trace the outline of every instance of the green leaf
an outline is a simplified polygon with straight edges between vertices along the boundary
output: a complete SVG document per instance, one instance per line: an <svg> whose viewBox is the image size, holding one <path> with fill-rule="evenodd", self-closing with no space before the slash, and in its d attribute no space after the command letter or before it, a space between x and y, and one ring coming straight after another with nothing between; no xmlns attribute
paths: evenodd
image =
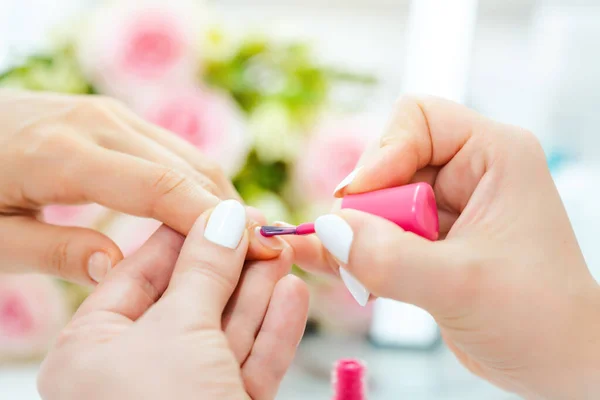
<svg viewBox="0 0 600 400"><path fill-rule="evenodd" d="M12 68L0 74L0 86L7 87L12 87L38 91L47 91L76 94L87 94L94 93L94 90L90 83L85 79L76 59L74 49L68 46L63 48L57 49L54 53L46 55L34 55L27 58L22 64Z"/></svg>

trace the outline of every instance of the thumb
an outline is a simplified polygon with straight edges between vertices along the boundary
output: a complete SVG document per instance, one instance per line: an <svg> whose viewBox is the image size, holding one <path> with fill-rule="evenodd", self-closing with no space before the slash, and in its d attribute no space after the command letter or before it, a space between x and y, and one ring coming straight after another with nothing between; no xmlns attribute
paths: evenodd
<svg viewBox="0 0 600 400"><path fill-rule="evenodd" d="M55 226L41 222L33 218L24 216L15 216L0 218L0 266L4 266L5 272L23 272L28 270L50 274L81 284L90 285L101 281L108 272L123 256L117 245L105 235L91 229Z"/></svg>
<svg viewBox="0 0 600 400"><path fill-rule="evenodd" d="M462 259L464 255L455 244L448 241L431 242L412 233L404 231L396 225L382 218L354 210L343 210L338 213L322 216L315 221L316 232L323 245L340 263L340 274L344 282L359 304L365 305L371 293L379 297L389 298L413 304L426 309L432 313L440 311L458 299L468 278Z"/></svg>

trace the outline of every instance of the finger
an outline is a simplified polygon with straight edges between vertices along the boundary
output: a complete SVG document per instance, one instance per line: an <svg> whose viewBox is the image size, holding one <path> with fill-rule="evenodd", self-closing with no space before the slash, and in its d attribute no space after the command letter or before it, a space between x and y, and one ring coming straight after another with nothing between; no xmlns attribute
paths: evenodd
<svg viewBox="0 0 600 400"><path fill-rule="evenodd" d="M242 375L246 389L251 398L259 400L274 399L281 381L294 358L297 347L302 337L306 323L308 313L309 299L308 289L305 283L297 277L289 274L278 282L274 291L263 323L250 354L242 367Z"/></svg>
<svg viewBox="0 0 600 400"><path fill-rule="evenodd" d="M215 206L220 200L204 189L188 176L170 167L80 141L71 141L62 161L55 157L54 151L48 157L41 157L33 159L22 167L28 170L28 179L24 180L20 176L8 177L8 187L15 187L20 189L21 196L34 205L96 203L127 214L159 220L182 234L187 234L197 217L205 210ZM60 149L49 146L47 151Z"/></svg>
<svg viewBox="0 0 600 400"><path fill-rule="evenodd" d="M115 111L123 118L124 118L133 129L161 145L165 147L185 160L195 169L212 180L218 187L225 199L230 198L242 201L230 180L225 176L220 167L201 153L198 149L178 136L169 131L150 123L126 109L122 107L117 107Z"/></svg>
<svg viewBox="0 0 600 400"><path fill-rule="evenodd" d="M221 318L223 311L238 283L248 248L248 233L246 227L247 222L245 208L236 200L227 200L218 204L214 211L204 213L197 221L187 238L178 261L162 306L155 309L155 316L162 319L166 316L174 319L173 325L176 329L193 330L200 328L221 328Z"/></svg>
<svg viewBox="0 0 600 400"><path fill-rule="evenodd" d="M105 279L80 307L74 318L80 318L93 312L104 311L121 315L133 321L137 319L162 296L167 287L184 240L183 236L163 225L150 238L138 251L117 265L108 275Z"/></svg>
<svg viewBox="0 0 600 400"><path fill-rule="evenodd" d="M399 101L388 127L382 137L378 148L368 154L362 161L362 167L353 174L337 192L338 197L348 193L365 192L410 183L417 171L429 165L439 167L449 163L473 137L480 137L492 123L468 108L452 102L432 97L421 98L405 97ZM464 187L468 187L468 195L474 189L482 174L481 162L485 155L484 148L471 154L478 157L464 157L452 166L451 175L461 179L460 184ZM458 202L455 198L446 200L445 196L453 193L434 186L438 200L443 203L454 204Z"/></svg>
<svg viewBox="0 0 600 400"><path fill-rule="evenodd" d="M318 218L315 224L316 232L323 245L339 262L342 279L359 304L365 305L370 294L414 304L432 311L437 311L464 299L459 296L472 281L474 271L464 267L474 265L466 258L475 256L474 252L467 252L462 249L457 241L451 242L447 241L431 242L412 233L404 231L391 222L381 218L354 210L344 210L336 214L332 214Z"/></svg>
<svg viewBox="0 0 600 400"><path fill-rule="evenodd" d="M73 158L67 162L46 164L42 163L32 165L31 175L27 186L15 176L14 181L8 182L7 187L20 187L25 197L35 204L73 204L91 202L128 214L155 219L186 235L197 218L206 210L219 204L219 198L210 193L188 176L170 167L118 152L76 142ZM273 247L277 242L264 240L252 234L248 258L258 260L275 258L281 253L281 248ZM57 191L57 186L64 189ZM90 180L90 176L98 178Z"/></svg>
<svg viewBox="0 0 600 400"><path fill-rule="evenodd" d="M250 242L248 252L245 259L250 261L263 260L269 260L274 259L279 256L285 247L285 242L280 238L274 237L268 238L261 235L260 230L261 223L251 222L249 226L249 236ZM251 218L249 214L247 218Z"/></svg>
<svg viewBox="0 0 600 400"><path fill-rule="evenodd" d="M75 282L85 285L91 285L101 281L113 266L123 258L120 250L114 242L104 235L94 230L75 227L63 227L46 224L31 217L21 216L7 216L0 219L0 266L11 272L21 272L32 270L54 275Z"/></svg>
<svg viewBox="0 0 600 400"><path fill-rule="evenodd" d="M289 248L277 258L269 261L250 262L246 264L235 292L229 301L222 318L222 327L229 341L231 349L240 364L244 362L250 351L263 321L270 300L277 282L290 272L292 261L292 252Z"/></svg>
<svg viewBox="0 0 600 400"><path fill-rule="evenodd" d="M185 160L173 152L168 148L137 132L127 125L119 130L119 135L107 135L100 140L102 146L108 149L114 150L141 158L155 163L167 166L184 174L189 176L199 185L217 197L224 198L224 192L209 178L200 171L194 168Z"/></svg>
<svg viewBox="0 0 600 400"><path fill-rule="evenodd" d="M300 236L290 235L282 238L293 250L294 258L294 263L304 270L319 275L324 275L329 276L334 275L338 276L338 265L323 246L320 240L315 235L307 236ZM292 226L286 223L278 222L274 226Z"/></svg>
<svg viewBox="0 0 600 400"><path fill-rule="evenodd" d="M317 275L333 276L339 276L338 269L339 265L336 261L322 245L321 241L315 235L307 236L302 236L290 235L281 237L294 249L294 263L304 270ZM332 207L331 212L337 212L341 207L341 199L336 199ZM293 226L284 222L277 222L273 225L280 226Z"/></svg>
<svg viewBox="0 0 600 400"><path fill-rule="evenodd" d="M263 213L255 207L247 206L246 207L248 217L250 220L255 222L261 226L265 225L267 224L267 220Z"/></svg>

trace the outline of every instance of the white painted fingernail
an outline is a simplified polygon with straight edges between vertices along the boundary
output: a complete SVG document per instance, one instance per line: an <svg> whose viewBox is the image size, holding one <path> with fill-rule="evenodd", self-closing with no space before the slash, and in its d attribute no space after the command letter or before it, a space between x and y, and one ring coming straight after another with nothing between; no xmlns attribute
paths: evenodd
<svg viewBox="0 0 600 400"><path fill-rule="evenodd" d="M363 167L359 167L354 170L340 182L336 188L335 187L334 194L335 194L339 191L348 186L355 178L358 173L361 169Z"/></svg>
<svg viewBox="0 0 600 400"><path fill-rule="evenodd" d="M351 226L340 216L333 214L318 217L315 223L315 230L317 235L327 250L337 259L343 264L348 264L350 252L353 240L353 232ZM355 277L342 267L340 267L339 272L344 283L352 295L361 306L365 306L369 298L370 293Z"/></svg>
<svg viewBox="0 0 600 400"><path fill-rule="evenodd" d="M370 296L370 292L349 272L342 267L340 267L339 270L342 280L347 288L359 305L364 307L367 303Z"/></svg>
<svg viewBox="0 0 600 400"><path fill-rule="evenodd" d="M246 212L244 206L236 200L225 200L218 204L211 214L204 233L204 237L211 242L221 246L233 249L237 248L246 228Z"/></svg>
<svg viewBox="0 0 600 400"><path fill-rule="evenodd" d="M110 258L107 253L103 252L96 252L91 255L88 261L88 273L92 280L98 283L102 282L112 267L112 262Z"/></svg>
<svg viewBox="0 0 600 400"><path fill-rule="evenodd" d="M329 214L316 219L315 224L315 230L317 235L327 250L343 264L347 264L349 259L349 255L353 239L353 232L351 227L344 219L337 215L333 214Z"/></svg>

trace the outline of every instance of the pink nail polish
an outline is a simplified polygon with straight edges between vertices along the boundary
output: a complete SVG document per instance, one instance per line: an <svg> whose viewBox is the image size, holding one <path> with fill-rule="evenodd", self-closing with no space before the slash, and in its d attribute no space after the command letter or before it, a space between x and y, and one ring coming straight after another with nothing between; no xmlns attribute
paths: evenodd
<svg viewBox="0 0 600 400"><path fill-rule="evenodd" d="M365 366L360 361L351 359L344 359L337 362L333 372L332 383L334 390L334 396L331 400L366 400L365 387Z"/></svg>

